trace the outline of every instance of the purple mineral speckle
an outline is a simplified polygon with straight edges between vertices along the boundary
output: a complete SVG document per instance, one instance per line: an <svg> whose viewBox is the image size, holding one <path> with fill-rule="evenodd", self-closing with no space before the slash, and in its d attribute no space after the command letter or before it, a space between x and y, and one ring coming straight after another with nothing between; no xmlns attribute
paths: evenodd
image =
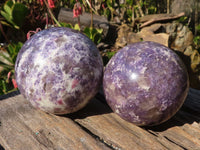
<svg viewBox="0 0 200 150"><path fill-rule="evenodd" d="M183 63L177 55L177 54L168 48L164 46L154 42L139 42L125 47L118 51L116 55L111 58L105 69L103 80L103 86L106 99L109 105L112 109L117 114L124 119L137 125L156 125L162 123L170 118L179 110L183 103L187 95L189 87L189 81L187 72Z"/></svg>
<svg viewBox="0 0 200 150"><path fill-rule="evenodd" d="M72 113L84 107L97 92L101 84L103 75L103 63L99 51L93 42L83 34L77 31L68 28L58 27L54 27L41 31L34 35L24 44L19 53L16 62L15 68L17 84L22 95L30 101L33 106L49 113L62 114Z"/></svg>

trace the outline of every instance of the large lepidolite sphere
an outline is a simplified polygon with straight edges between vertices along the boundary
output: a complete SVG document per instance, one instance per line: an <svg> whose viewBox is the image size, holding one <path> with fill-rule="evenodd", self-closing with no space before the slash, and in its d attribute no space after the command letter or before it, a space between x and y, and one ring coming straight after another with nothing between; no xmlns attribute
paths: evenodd
<svg viewBox="0 0 200 150"><path fill-rule="evenodd" d="M41 31L34 35L27 41L25 43L18 54L15 66L16 80L20 91L23 96L30 101L33 106L47 112L57 114L65 114L74 112L85 106L88 102L97 92L102 81L103 73L103 65L101 56L96 46L88 37L77 31L68 28L58 27L51 28Z"/></svg>
<svg viewBox="0 0 200 150"><path fill-rule="evenodd" d="M153 42L139 42L125 47L118 51L111 59L107 65L104 73L103 82L103 86L106 99L108 103L112 110L124 119L137 125L156 125L162 123L170 118L179 110L183 103L187 95L189 87L189 83L188 76L186 69L183 63L179 58L173 51L166 47L157 43Z"/></svg>

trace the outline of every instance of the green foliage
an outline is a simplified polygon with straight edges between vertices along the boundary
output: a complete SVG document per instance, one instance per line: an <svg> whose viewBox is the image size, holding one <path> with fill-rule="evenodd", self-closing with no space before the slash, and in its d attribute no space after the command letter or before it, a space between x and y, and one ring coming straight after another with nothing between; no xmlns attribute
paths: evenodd
<svg viewBox="0 0 200 150"><path fill-rule="evenodd" d="M177 18L177 22L184 23L182 24L187 25L187 21L188 17L187 16L184 16L180 17L178 20Z"/></svg>
<svg viewBox="0 0 200 150"><path fill-rule="evenodd" d="M105 52L102 56L102 58L104 66L106 66L110 59L115 55L117 51L109 51Z"/></svg>
<svg viewBox="0 0 200 150"><path fill-rule="evenodd" d="M62 22L60 23L62 27L74 28L73 27L73 25L69 23Z"/></svg>
<svg viewBox="0 0 200 150"><path fill-rule="evenodd" d="M6 76L2 76L4 77L0 77L0 95L6 94L13 91L17 90L18 89L14 88L11 79L12 81L12 78L8 79L7 80Z"/></svg>
<svg viewBox="0 0 200 150"><path fill-rule="evenodd" d="M88 27L86 27L83 31L85 35L86 35L96 44L100 43L101 39L102 39L102 35L103 29L99 29Z"/></svg>
<svg viewBox="0 0 200 150"><path fill-rule="evenodd" d="M89 27L85 27L83 31L83 33L87 36L96 44L100 43L102 39L102 37L103 29L98 29ZM76 24L73 26L72 24L66 23L61 23L62 28L63 27L66 27L71 28L75 30L81 31L81 30L78 24Z"/></svg>
<svg viewBox="0 0 200 150"><path fill-rule="evenodd" d="M130 23L132 19L132 13L133 15L132 10L133 9L127 9L126 13L127 17L127 19Z"/></svg>
<svg viewBox="0 0 200 150"><path fill-rule="evenodd" d="M195 36L193 42L194 40L194 43L196 47L200 47L200 36Z"/></svg>
<svg viewBox="0 0 200 150"><path fill-rule="evenodd" d="M195 47L198 51L200 54L200 37L199 32L200 34L200 24L196 26L195 29L197 33L197 37L196 35L193 40Z"/></svg>
<svg viewBox="0 0 200 150"><path fill-rule="evenodd" d="M0 73L0 76L6 75L9 73L7 72L14 71L14 67L17 56L17 55L23 44L20 42L16 43L12 43L7 46L6 51L7 52L1 53L0 52L0 57L4 59L1 59L0 62L0 66L4 68L3 69Z"/></svg>
<svg viewBox="0 0 200 150"><path fill-rule="evenodd" d="M1 58L2 57L10 63L8 64L7 64L1 60L0 61L0 66L2 66L8 69L14 69L13 67L15 63L17 56L17 55L23 44L24 43L19 42L17 43L12 43L8 45L6 51L7 49L7 55L2 53L0 53Z"/></svg>
<svg viewBox="0 0 200 150"><path fill-rule="evenodd" d="M200 24L196 26L195 29L196 30L198 31L196 32L200 32Z"/></svg>
<svg viewBox="0 0 200 150"><path fill-rule="evenodd" d="M148 9L149 14L155 14L157 11L157 7L156 7L152 5L153 6L149 6Z"/></svg>
<svg viewBox="0 0 200 150"><path fill-rule="evenodd" d="M8 26L13 27L16 29L20 29L23 24L25 20L25 18L28 12L28 9L25 4L19 3L16 2L16 3L11 0L7 1L6 1L0 13L4 17L6 21L1 21L1 23Z"/></svg>
<svg viewBox="0 0 200 150"><path fill-rule="evenodd" d="M12 43L10 44L5 48L6 52L4 53L0 53L0 57L4 59L4 62L1 58L0 61L0 66L3 67L3 70L1 70L0 75L0 95L5 94L12 91L17 90L15 89L14 88L11 79L14 78L14 67L17 56L17 55L23 44L24 43L19 42L17 43ZM12 75L8 80L7 75L10 71ZM6 63L5 61L6 59Z"/></svg>
<svg viewBox="0 0 200 150"><path fill-rule="evenodd" d="M133 5L133 0L126 0L126 3L131 6Z"/></svg>
<svg viewBox="0 0 200 150"><path fill-rule="evenodd" d="M73 27L73 25L69 23L65 23L63 22L61 23L60 23L62 27L66 27L76 30L80 31L80 28L78 24L75 24Z"/></svg>
<svg viewBox="0 0 200 150"><path fill-rule="evenodd" d="M109 60L115 55L117 51L113 51L109 52L106 52L106 54Z"/></svg>

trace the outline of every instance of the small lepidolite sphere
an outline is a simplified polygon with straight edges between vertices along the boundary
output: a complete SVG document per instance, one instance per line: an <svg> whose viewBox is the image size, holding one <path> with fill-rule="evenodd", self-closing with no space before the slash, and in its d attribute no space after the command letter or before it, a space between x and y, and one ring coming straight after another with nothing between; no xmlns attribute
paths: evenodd
<svg viewBox="0 0 200 150"><path fill-rule="evenodd" d="M65 114L77 111L85 106L88 102L97 92L101 84L103 76L103 65L101 56L95 44L85 35L77 31L68 28L60 27L53 27L39 32L34 35L28 40L25 43L18 54L15 66L16 80L21 93L34 107L50 113L59 114Z"/></svg>
<svg viewBox="0 0 200 150"><path fill-rule="evenodd" d="M144 42L140 42L133 44L127 46L118 51L111 59L107 65L105 69L103 80L103 86L106 99L108 104L114 112L124 119L135 124L140 126L144 126L157 125L167 120L173 116L180 108L184 102L186 98L188 92L189 86L189 81L187 71L183 63L180 59L177 54L170 49L160 44L153 42L146 41Z"/></svg>

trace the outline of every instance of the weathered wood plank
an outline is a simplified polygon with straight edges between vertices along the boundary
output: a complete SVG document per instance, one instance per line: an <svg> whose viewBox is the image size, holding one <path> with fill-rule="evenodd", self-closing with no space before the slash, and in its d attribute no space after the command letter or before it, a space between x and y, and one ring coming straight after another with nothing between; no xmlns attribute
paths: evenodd
<svg viewBox="0 0 200 150"><path fill-rule="evenodd" d="M68 23L74 24L73 25L78 23L78 18L73 18L73 11L71 9L67 8L61 8L59 14L58 13L58 18L59 22L63 22ZM94 14L93 15L93 26L96 28L102 28L103 30L103 34L105 38L107 34L109 29L109 23L106 17ZM82 16L81 14L80 17L80 23L81 27L86 27L84 26L90 27L91 23L91 14L89 13L83 12Z"/></svg>
<svg viewBox="0 0 200 150"><path fill-rule="evenodd" d="M132 149L189 149L200 149L200 137L199 139L200 128L194 127L192 125L194 122L199 125L200 119L200 114L192 114L185 109L185 107L192 103L199 103L194 101L200 101L200 97L194 95L193 90L189 95L187 99L187 104L171 119L165 123L161 125L153 127L145 128L141 128L134 125L125 121L120 118L115 114L111 112L108 107L104 105L97 101L96 100L96 105L89 105L84 109L79 112L72 115L71 117L80 124L89 130L94 134L100 137L106 143L118 149L123 149L127 150ZM100 115L93 115L87 114L88 110L94 111L98 114L99 113ZM197 136L195 136L190 132L195 132ZM196 99L192 99L191 96L196 97ZM104 109L105 113L101 113ZM195 107L200 108L200 105Z"/></svg>
<svg viewBox="0 0 200 150"><path fill-rule="evenodd" d="M110 108L107 106L98 101L95 101L95 104L88 105L87 107L78 112L71 115L71 119L72 118L80 124L102 139L106 144L110 145L116 149L128 150L137 149L167 149L167 147L161 142L157 139L157 137L149 133L149 132L142 128L136 126L132 124L125 121L115 114L111 112ZM178 148L175 144L168 142L169 147L177 147L178 150ZM93 115L93 111L101 115Z"/></svg>
<svg viewBox="0 0 200 150"><path fill-rule="evenodd" d="M49 114L43 112L38 110L33 109L27 101L20 95L1 101L0 102L0 120L1 124L0 129L0 144L7 150L67 150L72 150L76 149L78 150L87 149L85 150L92 149L90 150L97 149L110 149L99 141L93 138L93 137L83 130L72 120L68 118Z"/></svg>
<svg viewBox="0 0 200 150"><path fill-rule="evenodd" d="M21 149L19 150L28 149L60 149L70 149L96 149L132 150L135 149L144 150L148 149L163 150L168 149L172 150L191 149L196 150L200 149L200 91L191 89L187 99L180 111L168 121L160 125L152 127L139 127L127 122L112 112L110 108L106 105L105 101L99 101L102 97L95 98L83 109L75 113L68 115L58 116L42 112L31 107L28 101L27 101L20 95L0 101L0 143L6 150Z"/></svg>

